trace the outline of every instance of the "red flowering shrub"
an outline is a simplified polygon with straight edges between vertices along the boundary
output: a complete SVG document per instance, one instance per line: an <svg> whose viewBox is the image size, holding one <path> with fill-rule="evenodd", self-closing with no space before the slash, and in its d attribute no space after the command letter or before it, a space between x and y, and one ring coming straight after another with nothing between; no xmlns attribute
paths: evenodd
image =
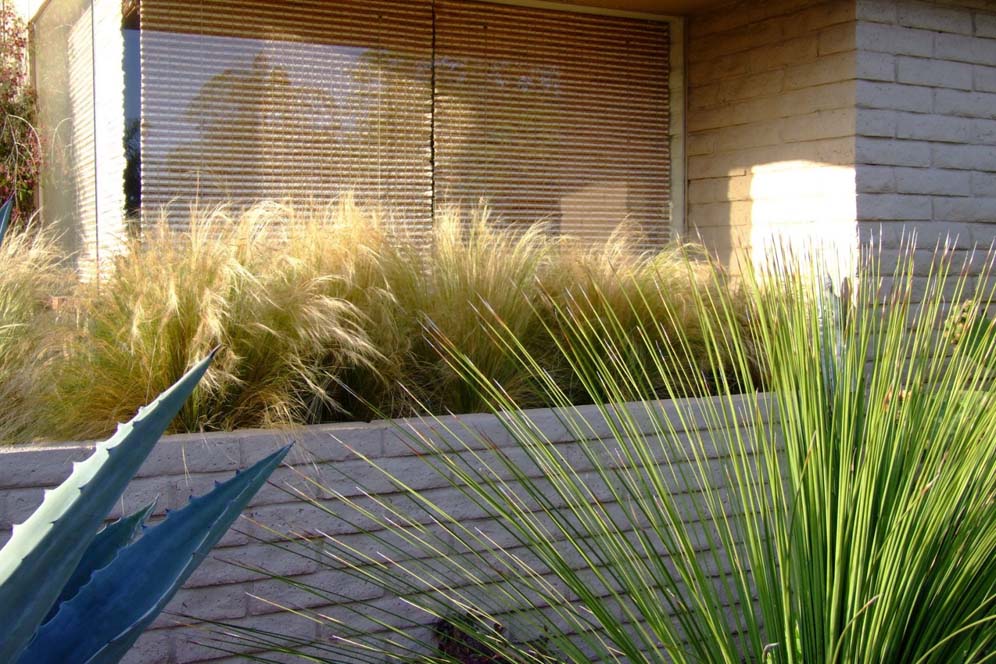
<svg viewBox="0 0 996 664"><path fill-rule="evenodd" d="M40 139L35 127L35 95L27 81L27 31L25 25L9 5L0 5L0 202L13 194L15 198L14 220L27 219L34 210L35 204L34 193L38 178L41 153Z"/></svg>

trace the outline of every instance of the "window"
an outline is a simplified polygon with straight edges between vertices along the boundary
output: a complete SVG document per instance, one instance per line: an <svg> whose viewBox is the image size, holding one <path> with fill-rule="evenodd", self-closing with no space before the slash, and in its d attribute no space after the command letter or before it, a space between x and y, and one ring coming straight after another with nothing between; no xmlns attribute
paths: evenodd
<svg viewBox="0 0 996 664"><path fill-rule="evenodd" d="M463 203L488 199L500 218L510 223L529 223L541 218L574 235L596 239L609 234L620 220L627 219L642 229L652 242L664 239L670 227L669 64L669 32L667 23L455 0L437 0L435 30L435 187L437 199Z"/></svg>
<svg viewBox="0 0 996 664"><path fill-rule="evenodd" d="M112 92L64 102L52 118L70 113L72 140L87 142L86 106L94 117L116 114L119 140L112 156L93 148L97 183L115 181L117 196L97 216L140 214L146 223L168 207L180 221L190 203L247 205L265 198L292 199L297 205L320 204L347 190L362 202L378 205L411 228L429 230L436 209L455 204L466 209L486 200L501 219L512 226L544 219L557 229L594 239L605 237L622 220L630 220L654 245L667 237L672 227L672 138L671 23L661 20L582 13L469 0L337 0L267 0L245 3L234 0L141 0L138 34L133 0L52 0L35 22L40 26L58 5L76 5L81 17L106 5L120 29L99 39L88 60L94 72L73 71L73 58L62 67L70 79L93 83L104 66L114 71ZM76 174L78 194L61 208L95 206L84 175Z"/></svg>

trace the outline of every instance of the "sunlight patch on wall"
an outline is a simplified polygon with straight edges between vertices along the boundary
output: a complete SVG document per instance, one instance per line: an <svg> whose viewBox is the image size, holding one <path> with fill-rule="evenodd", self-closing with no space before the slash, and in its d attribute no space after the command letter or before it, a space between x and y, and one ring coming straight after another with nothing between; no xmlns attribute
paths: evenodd
<svg viewBox="0 0 996 664"><path fill-rule="evenodd" d="M758 266L777 262L777 248L787 248L808 257L804 264L819 266L836 283L853 272L856 265L858 244L855 195L855 171L853 167L826 164L804 160L793 160L752 166L750 170L751 227L750 240L752 260Z"/></svg>

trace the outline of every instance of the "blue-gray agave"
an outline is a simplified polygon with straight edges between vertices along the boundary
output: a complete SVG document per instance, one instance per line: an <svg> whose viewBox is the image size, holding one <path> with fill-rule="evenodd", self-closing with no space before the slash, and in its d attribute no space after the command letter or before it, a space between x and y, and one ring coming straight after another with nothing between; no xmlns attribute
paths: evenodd
<svg viewBox="0 0 996 664"><path fill-rule="evenodd" d="M46 491L42 504L24 523L15 525L11 539L0 552L0 662L117 662L211 549L287 453L288 448L281 449L177 511L133 543L128 544L148 509L97 532L109 511L207 369L215 353L210 354L102 444L86 460L74 464L72 473L59 487Z"/></svg>

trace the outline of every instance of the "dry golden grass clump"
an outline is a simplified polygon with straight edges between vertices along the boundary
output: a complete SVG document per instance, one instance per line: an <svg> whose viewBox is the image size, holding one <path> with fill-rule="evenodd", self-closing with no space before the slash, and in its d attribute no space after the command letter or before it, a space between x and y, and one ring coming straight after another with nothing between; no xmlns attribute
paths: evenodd
<svg viewBox="0 0 996 664"><path fill-rule="evenodd" d="M697 249L675 246L649 256L629 250L630 236L623 230L602 247L585 246L556 236L543 224L517 231L501 228L483 208L466 215L453 208L441 212L427 247L414 242L400 226L345 196L330 206L295 206L269 202L238 213L226 208L192 212L180 224L165 218L127 246L103 282L80 285L74 299L75 328L56 367L47 396L37 408L31 437L76 438L102 436L169 385L183 370L218 344L223 352L173 426L174 431L220 430L409 415L416 412L475 412L486 405L437 350L442 342L457 348L525 406L545 405L535 380L521 371L484 323L499 322L530 344L529 350L579 402L590 398L545 332L554 329L566 341L572 328L562 316L589 313L618 317L621 330L635 330L652 319L664 334L681 328L690 342L687 366L673 367L693 387L708 363L697 347L700 325L691 295L715 289L715 267ZM636 350L627 361L646 361Z"/></svg>
<svg viewBox="0 0 996 664"><path fill-rule="evenodd" d="M60 323L51 307L53 296L65 295L73 285L72 273L61 265L61 256L53 237L26 231L8 234L0 248L0 364L0 403L4 404L0 418L0 443L23 439L33 427L54 362L58 357L66 327Z"/></svg>
<svg viewBox="0 0 996 664"><path fill-rule="evenodd" d="M175 230L163 220L140 240L133 241L118 259L110 277L101 283L82 285L77 300L80 326L58 373L53 412L47 413L45 436L88 437L103 435L164 389L192 363L219 344L223 350L174 423L175 431L217 430L310 421L313 413L334 400L334 377L339 367L366 364L376 355L360 324L362 313L338 295L342 276L309 262L307 253L287 251L288 225L280 223L284 208L264 205L233 218L223 208L207 213L192 212L188 229Z"/></svg>

